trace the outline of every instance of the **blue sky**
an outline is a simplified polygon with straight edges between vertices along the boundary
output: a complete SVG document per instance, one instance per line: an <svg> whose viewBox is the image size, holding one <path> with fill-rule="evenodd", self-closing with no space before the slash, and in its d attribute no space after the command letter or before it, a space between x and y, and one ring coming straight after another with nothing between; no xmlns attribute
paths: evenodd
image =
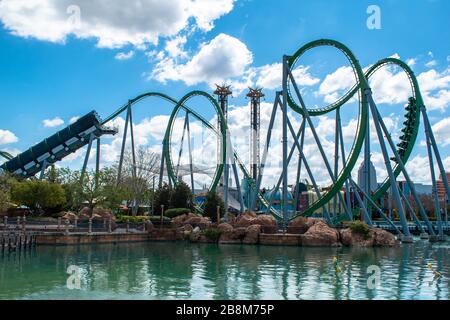
<svg viewBox="0 0 450 320"><path fill-rule="evenodd" d="M443 157L448 158L450 139L450 117L448 107L450 103L450 31L448 17L450 2L443 0L400 1L388 0L320 1L219 0L209 1L173 0L162 3L158 1L127 1L126 8L121 7L120 1L76 1L20 1L2 0L0 4L0 131L0 149L15 152L22 151L67 125L72 117L77 117L95 109L102 117L106 117L129 99L147 91L161 91L178 99L193 89L210 91L214 82L227 81L233 85L235 94L230 102L240 112L247 112L244 88L248 85L269 84L265 90L267 106L272 102L275 88L271 87L276 79L274 64L280 62L283 54L292 54L305 43L320 38L330 38L343 42L355 53L364 68L382 58L395 55L408 62L414 70L429 86L427 93L431 98L430 116L443 150ZM346 63L334 50L319 50L310 54L300 63L306 68L304 76L311 81L305 88L306 99L310 104L323 105L328 96L340 93L322 85L325 79ZM152 108L139 108L136 112L136 123L162 115L167 115L170 109L156 100L147 103ZM366 24L369 15L367 9L369 5L378 5L381 13L381 29L369 30ZM387 99L383 115L389 118L402 104L393 97ZM419 175L426 150L420 143L419 136L416 164L411 170ZM142 128L143 140L149 146L160 144L151 128ZM379 88L389 96L405 87L386 79L387 88ZM210 109L199 102L198 110L209 119L214 116ZM358 115L354 112L344 112L344 124ZM77 7L80 14L79 25L73 26L73 17L77 18ZM104 150L114 150L113 141ZM385 76L396 76L394 70ZM245 126L236 129L245 131ZM75 11L69 5L76 5Z"/></svg>

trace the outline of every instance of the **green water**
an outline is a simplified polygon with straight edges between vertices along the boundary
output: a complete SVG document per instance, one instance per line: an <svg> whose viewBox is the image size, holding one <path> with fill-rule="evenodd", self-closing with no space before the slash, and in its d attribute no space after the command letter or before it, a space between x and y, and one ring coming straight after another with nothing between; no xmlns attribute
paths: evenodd
<svg viewBox="0 0 450 320"><path fill-rule="evenodd" d="M434 244L419 241L412 244L392 249L385 248L349 249L220 245L203 245L179 243L141 243L108 245L61 247L41 246L27 252L7 254L0 254L0 299L450 299L449 283L450 275L449 259L450 243ZM75 264L80 272L80 289L67 289L67 267ZM379 285L371 290L367 285L368 277L374 274L366 269L373 264L380 268ZM428 262L443 275L438 279L434 279L433 272L426 267ZM336 273L332 259L337 254L342 272Z"/></svg>

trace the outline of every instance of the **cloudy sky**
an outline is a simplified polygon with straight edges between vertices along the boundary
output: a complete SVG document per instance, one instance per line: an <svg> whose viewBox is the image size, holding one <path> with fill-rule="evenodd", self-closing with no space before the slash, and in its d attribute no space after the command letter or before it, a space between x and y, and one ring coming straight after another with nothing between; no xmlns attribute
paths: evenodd
<svg viewBox="0 0 450 320"><path fill-rule="evenodd" d="M85 0L0 0L0 149L17 154L74 121L93 109L105 118L131 98L148 91L162 92L178 99L194 89L211 92L215 83L230 83L234 93L230 101L229 119L233 144L244 162L248 162L249 110L245 95L249 86L262 86L266 95L261 108L262 128L261 139L264 143L275 92L281 85L281 60L283 54L292 54L305 43L321 38L330 38L343 42L353 51L364 68L385 57L398 57L409 64L418 78L432 124L446 163L450 166L450 30L448 22L449 2L445 0L401 1L380 0L374 1L270 0L131 0L127 1ZM350 66L343 55L329 47L308 52L298 63L294 73L308 106L324 106L342 96L355 82ZM403 120L403 107L411 93L408 80L405 75L394 68L383 68L370 80L375 100L394 139L399 137ZM169 103L152 98L135 106L134 117L137 144L159 151L171 108ZM195 163L214 167L216 142L214 136L192 119L191 129ZM428 183L426 150L421 132L408 167L416 181ZM358 112L357 100L351 100L341 112L347 155L351 149L357 126ZM309 132L305 138L305 152L319 183L326 184L330 178ZM334 145L334 113L313 119L327 154L332 157ZM277 120L268 161L274 164L268 169L266 185L275 183L280 170L280 124ZM117 136L102 140L103 164L108 165L116 160L122 140ZM210 105L196 97L188 104L214 124L215 115ZM381 181L385 175L382 157L372 129L373 159ZM83 150L72 155L59 165L78 168L82 162ZM174 131L173 146L177 148L183 129L183 114L179 114ZM380 21L376 29L367 27L373 16L369 5L378 5ZM292 111L290 116L296 130L300 125L300 118ZM110 124L123 129L125 119L123 115ZM295 175L297 153L295 153L289 176ZM184 153L181 162L188 161Z"/></svg>

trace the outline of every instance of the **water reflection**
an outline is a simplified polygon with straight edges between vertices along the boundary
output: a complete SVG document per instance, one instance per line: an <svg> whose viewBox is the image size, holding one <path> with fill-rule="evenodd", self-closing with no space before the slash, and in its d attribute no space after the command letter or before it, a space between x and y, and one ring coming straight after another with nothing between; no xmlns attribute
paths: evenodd
<svg viewBox="0 0 450 320"><path fill-rule="evenodd" d="M110 245L61 247L37 247L31 251L0 255L0 299L7 299L203 299L423 299L449 299L449 280L448 254L450 248L448 244L431 245L427 242L418 242L398 248L311 248L215 245L194 245L182 243L145 243ZM66 285L68 277L67 268L72 265L80 267L81 290L69 290ZM369 278L368 267L374 265L380 268L380 284L372 290L367 284ZM434 279L433 271L427 268L428 262L443 275L439 279ZM333 262L333 256L337 256L342 272L336 272Z"/></svg>

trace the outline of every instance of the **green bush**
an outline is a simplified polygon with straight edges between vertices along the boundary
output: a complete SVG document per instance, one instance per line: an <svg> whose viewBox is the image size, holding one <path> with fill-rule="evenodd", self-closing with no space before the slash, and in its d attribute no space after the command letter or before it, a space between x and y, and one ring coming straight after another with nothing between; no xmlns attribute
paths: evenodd
<svg viewBox="0 0 450 320"><path fill-rule="evenodd" d="M126 222L133 223L141 223L149 220L149 217L147 216L128 216L122 215L124 216L120 216L117 220L117 222L122 223L128 223Z"/></svg>
<svg viewBox="0 0 450 320"><path fill-rule="evenodd" d="M173 208L175 209L170 209L166 211L165 210L164 216L168 217L169 218L173 218L181 215L190 213L191 211L190 209L184 208Z"/></svg>
<svg viewBox="0 0 450 320"><path fill-rule="evenodd" d="M66 203L66 199L64 190L59 184L38 180L26 180L19 182L15 182L12 187L11 192L11 199L17 204L26 206L34 212L58 212L61 207Z"/></svg>
<svg viewBox="0 0 450 320"><path fill-rule="evenodd" d="M158 216L133 216L121 215L123 216L118 216L116 220L119 223L128 223L126 222L133 223L141 223L147 221L156 222L160 222L162 217ZM164 222L169 222L170 218L164 216L163 219Z"/></svg>
<svg viewBox="0 0 450 320"><path fill-rule="evenodd" d="M349 224L349 227L352 232L352 233L361 235L367 240L370 236L370 228L366 223L359 221L354 221Z"/></svg>
<svg viewBox="0 0 450 320"><path fill-rule="evenodd" d="M167 183L164 183L162 187L160 189L156 190L154 197L155 197L154 210L154 211L157 215L161 213L161 206L164 205L164 210L166 210L170 208L170 200L172 196L173 191Z"/></svg>
<svg viewBox="0 0 450 320"><path fill-rule="evenodd" d="M181 181L180 181L173 190L172 195L171 193L170 206L172 208L191 208L193 203L193 195L190 188L189 187L185 182Z"/></svg>
<svg viewBox="0 0 450 320"><path fill-rule="evenodd" d="M221 207L220 208L220 217L223 217L225 209L224 208L224 203L223 201L216 192L211 192L210 190L207 195L204 207L204 211L203 215L210 218L212 222L217 222L217 206Z"/></svg>
<svg viewBox="0 0 450 320"><path fill-rule="evenodd" d="M203 235L209 240L214 242L218 242L220 237L222 233L219 229L205 229L207 230L203 231Z"/></svg>

